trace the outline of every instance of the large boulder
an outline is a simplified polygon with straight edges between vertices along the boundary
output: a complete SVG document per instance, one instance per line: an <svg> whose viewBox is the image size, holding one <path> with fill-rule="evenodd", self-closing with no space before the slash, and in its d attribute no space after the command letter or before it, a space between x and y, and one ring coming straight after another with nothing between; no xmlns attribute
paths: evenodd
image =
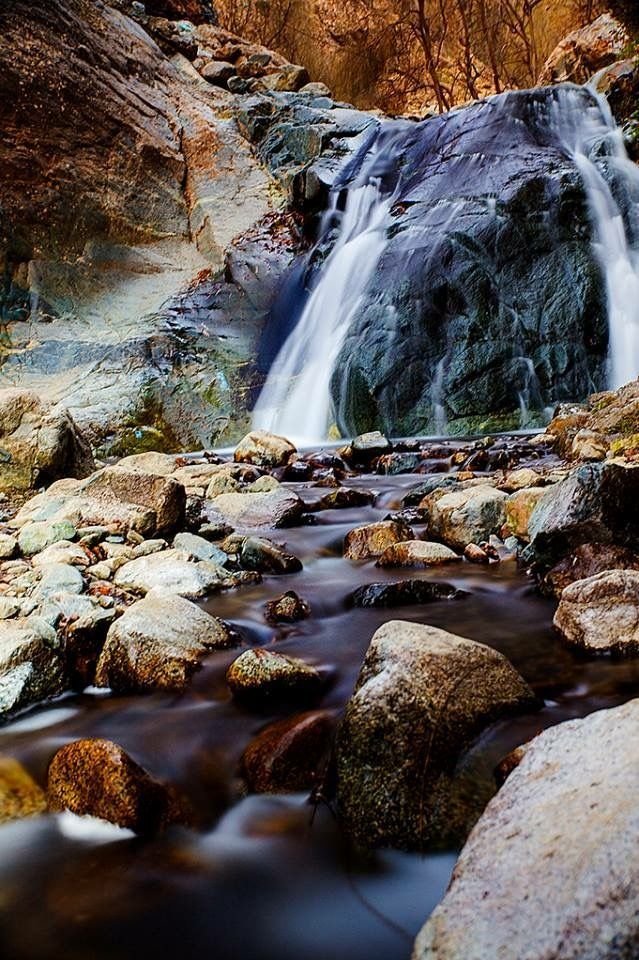
<svg viewBox="0 0 639 960"><path fill-rule="evenodd" d="M491 535L498 533L506 519L507 494L487 484L482 484L448 492L444 487L434 491L420 503L420 507L427 511L429 519L429 532L439 538L452 549L463 550L469 544L488 540Z"/></svg>
<svg viewBox="0 0 639 960"><path fill-rule="evenodd" d="M583 580L578 580L564 588L553 622L568 644L590 653L613 653L623 655L636 655L639 650L639 570L612 570L603 572Z"/></svg>
<svg viewBox="0 0 639 960"><path fill-rule="evenodd" d="M115 533L126 533L131 530L148 537L161 533L167 533L182 525L184 521L186 498L184 487L171 477L130 471L117 467L105 467L82 481L62 480L54 484L46 491L29 500L11 521L12 527L21 528L28 524L44 522L48 524L69 522L77 527L103 526Z"/></svg>
<svg viewBox="0 0 639 960"><path fill-rule="evenodd" d="M34 391L8 388L0 390L0 460L2 464L0 471L0 491L24 490L48 484L63 477L83 477L90 473L95 467L89 445L78 429L68 411L56 408L52 404L41 399Z"/></svg>
<svg viewBox="0 0 639 960"><path fill-rule="evenodd" d="M634 748L639 736L639 699L625 705L555 726L534 739L471 833L457 863L448 891L416 940L413 960L523 960L577 960L619 960L636 956L639 945L639 878L634 841L639 829L639 773Z"/></svg>
<svg viewBox="0 0 639 960"><path fill-rule="evenodd" d="M152 592L142 600L136 602L110 627L97 667L95 683L118 691L183 690L207 653L217 649L225 649L234 645L236 639L226 624L208 614L193 603L178 596Z"/></svg>
<svg viewBox="0 0 639 960"><path fill-rule="evenodd" d="M459 757L488 724L507 713L531 707L536 702L531 690L506 658L493 649L431 626L394 620L382 625L372 638L353 695L347 705L339 733L337 758L339 807L346 826L366 846L390 845L411 850L423 850L434 836L450 835L460 814L453 801L455 769Z"/></svg>

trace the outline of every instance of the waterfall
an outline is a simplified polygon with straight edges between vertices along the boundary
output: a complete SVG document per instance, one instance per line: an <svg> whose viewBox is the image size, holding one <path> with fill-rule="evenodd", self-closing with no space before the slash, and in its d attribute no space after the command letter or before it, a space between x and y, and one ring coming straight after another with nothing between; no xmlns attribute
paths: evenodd
<svg viewBox="0 0 639 960"><path fill-rule="evenodd" d="M558 89L553 120L557 137L576 164L584 186L594 230L593 249L605 280L608 309L609 347L609 387L616 389L639 375L639 251L635 249L622 210L604 173L606 165L614 175L616 189L626 192L626 214L631 225L639 224L639 168L629 159L624 145L622 130L617 127L605 97L591 88L593 99L584 112L583 100L576 98L574 88L567 87Z"/></svg>
<svg viewBox="0 0 639 960"><path fill-rule="evenodd" d="M335 362L342 346L352 318L360 304L368 283L385 248L388 215L393 199L393 189L385 184L385 174L394 153L393 145L396 125L383 124L363 159L357 177L347 188L343 213L339 212L339 203L345 187L336 184L331 193L328 212L323 221L319 245L338 220L339 228L337 239L321 270L318 280L295 327L283 344L272 365L253 414L253 426L284 435L298 443L313 442L326 437L331 420L330 382Z"/></svg>
<svg viewBox="0 0 639 960"><path fill-rule="evenodd" d="M499 190L509 199L514 169L507 166L509 149L522 150L524 175L527 162L545 152L549 183L562 169L578 173L586 195L592 235L591 246L605 285L609 329L608 384L614 389L639 375L639 168L632 164L605 98L592 89L568 84L554 88L495 96L474 107L420 123L389 120L367 130L359 149L346 163L330 195L317 244L304 265L301 315L279 348L254 411L253 424L303 443L323 440L337 419L330 394L340 404L333 374L350 329L371 296L388 331L394 326L397 309L392 297L384 299L385 291L401 284L404 272L425 278L426 320L437 337L437 308L429 297L434 289L447 290L448 279L433 266L444 254L470 264L499 288L501 272L491 270L505 213ZM509 288L499 292L504 320L512 319L504 340L512 346L511 390L523 427L544 417L558 395L537 377L541 362L532 333L535 313L525 311ZM447 429L449 372L458 361L457 342L464 341L458 325L455 339L437 343L438 359L430 358L422 408L430 411L430 428L442 433ZM396 239L404 204L413 205L409 227ZM454 265L452 291L462 304L458 320L465 322L465 289L455 290ZM494 228L477 229L478 208L494 220ZM398 353L401 339L413 335L410 324L397 321ZM376 281L396 261L396 269L383 289ZM395 350L392 332L383 338L391 361ZM539 345L553 344L539 324ZM475 231L464 248L466 223ZM547 303L540 301L536 316L544 316ZM588 244L582 234L575 233L575 241ZM405 259L397 257L404 243Z"/></svg>

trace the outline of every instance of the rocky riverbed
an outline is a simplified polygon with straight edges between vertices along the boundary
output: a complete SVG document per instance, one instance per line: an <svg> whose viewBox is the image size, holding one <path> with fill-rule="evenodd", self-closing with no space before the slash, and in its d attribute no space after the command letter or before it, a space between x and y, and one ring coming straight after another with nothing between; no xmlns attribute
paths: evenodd
<svg viewBox="0 0 639 960"><path fill-rule="evenodd" d="M286 439L254 431L232 451L183 456L150 452L102 465L93 461L81 432L67 414L46 446L49 411L18 390L0 395L4 436L17 476L46 484L5 488L0 535L0 846L2 850L0 935L8 956L36 960L86 954L107 960L151 947L156 956L244 953L251 957L405 958L420 927L442 897L458 850L463 850L449 890L416 942L417 957L560 956L615 957L636 941L633 858L626 847L636 815L631 745L636 734L639 515L636 506L636 384L559 411L545 433L469 440L393 441L373 432L341 446L300 452ZM529 871L544 895L519 890Z"/></svg>

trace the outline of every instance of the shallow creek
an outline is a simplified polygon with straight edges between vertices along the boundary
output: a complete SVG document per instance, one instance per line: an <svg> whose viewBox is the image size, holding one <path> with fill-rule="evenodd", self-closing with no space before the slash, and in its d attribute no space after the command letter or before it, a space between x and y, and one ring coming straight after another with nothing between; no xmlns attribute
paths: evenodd
<svg viewBox="0 0 639 960"><path fill-rule="evenodd" d="M0 828L0 957L10 960L121 960L151 956L157 960L209 956L221 960L407 960L413 937L443 893L456 857L453 849L422 856L386 851L365 855L349 846L327 804L312 807L306 795L242 797L236 765L251 736L279 714L251 712L232 703L224 682L225 670L238 651L212 654L185 695L117 696L87 691L34 710L0 730L0 753L18 757L42 783L52 754L68 740L97 736L115 740L156 777L175 783L189 796L202 826L199 830L174 829L152 842L109 826L88 825L67 814L11 823ZM544 710L498 723L476 746L468 763L469 782L484 801L494 789L492 770L509 750L546 726L627 700L639 690L639 661L582 660L565 649L552 631L553 602L542 599L513 561L480 568L466 563L425 571L382 571L370 563L354 563L341 559L342 538L353 526L383 518L423 476L362 477L350 484L377 492L375 507L318 512L315 524L281 531L274 537L305 563L302 572L284 577L266 576L261 584L210 598L206 609L236 624L246 644L269 645L323 667L327 681L321 705L339 711L349 697L372 633L385 620L401 618L431 623L492 646L507 656L545 702ZM347 598L359 584L406 576L449 581L469 592L463 599L389 610L352 609ZM292 588L311 603L312 617L299 624L274 629L264 621L264 602ZM298 484L295 488L309 504L327 491Z"/></svg>

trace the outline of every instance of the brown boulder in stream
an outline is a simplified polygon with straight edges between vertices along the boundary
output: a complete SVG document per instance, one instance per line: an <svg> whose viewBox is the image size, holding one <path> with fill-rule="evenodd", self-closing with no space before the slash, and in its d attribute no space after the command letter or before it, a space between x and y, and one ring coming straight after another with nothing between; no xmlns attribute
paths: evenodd
<svg viewBox="0 0 639 960"><path fill-rule="evenodd" d="M86 739L69 743L58 751L52 759L48 772L47 794L50 809L54 811L68 810L78 815L90 815L142 834L151 834L174 822L185 822L188 818L186 812L172 790L154 779L141 767L131 759L119 745L105 739Z"/></svg>
<svg viewBox="0 0 639 960"><path fill-rule="evenodd" d="M494 649L434 627L401 621L390 621L377 630L373 637L339 731L337 755L339 808L347 829L365 846L392 846L408 850L424 850L433 836L448 836L458 816L467 814L454 808L455 764L479 733L498 717L535 706L535 695L507 659Z"/></svg>
<svg viewBox="0 0 639 960"><path fill-rule="evenodd" d="M352 560L367 560L380 557L391 545L412 539L412 532L409 526L403 522L389 520L372 523L355 528L348 532L344 540L344 558Z"/></svg>
<svg viewBox="0 0 639 960"><path fill-rule="evenodd" d="M242 772L251 790L258 793L296 791L309 789L319 782L325 770L335 722L334 716L330 711L318 710L292 716L271 724L264 728L247 747L241 761Z"/></svg>

